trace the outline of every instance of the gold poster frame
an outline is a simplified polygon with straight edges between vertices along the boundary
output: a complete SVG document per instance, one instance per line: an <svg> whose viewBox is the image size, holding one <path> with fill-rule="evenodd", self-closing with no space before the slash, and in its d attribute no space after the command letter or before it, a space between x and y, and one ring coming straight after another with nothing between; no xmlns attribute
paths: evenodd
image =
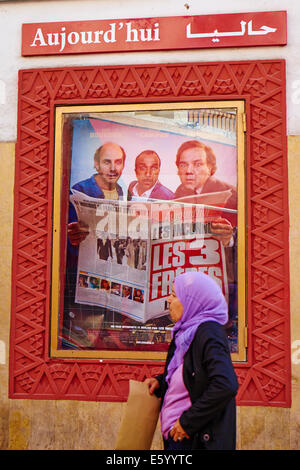
<svg viewBox="0 0 300 470"><path fill-rule="evenodd" d="M237 142L238 202L238 329L238 353L231 354L233 362L242 362L247 360L247 326L246 303L246 184L245 155L246 142L245 127L245 102L240 100L208 101L140 104L59 106L55 107L55 132L54 147L53 210L52 245L51 294L50 309L50 357L54 358L111 360L164 361L166 357L166 352L135 351L85 350L59 350L57 346L60 296L63 295L60 288L60 249L62 228L61 223L61 204L63 163L62 162L62 141L63 119L64 114L85 114L119 112L166 110L188 110L222 108L236 108Z"/></svg>

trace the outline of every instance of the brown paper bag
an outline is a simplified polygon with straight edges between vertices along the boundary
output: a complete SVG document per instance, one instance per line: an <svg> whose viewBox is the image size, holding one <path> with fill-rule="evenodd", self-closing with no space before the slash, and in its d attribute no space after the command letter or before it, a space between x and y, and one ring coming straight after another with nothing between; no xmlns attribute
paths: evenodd
<svg viewBox="0 0 300 470"><path fill-rule="evenodd" d="M130 380L129 385L129 394L127 403L124 410L120 427L115 446L115 450L150 450L154 433L157 425L160 407L160 400L154 395L150 395L148 385L142 382Z"/></svg>

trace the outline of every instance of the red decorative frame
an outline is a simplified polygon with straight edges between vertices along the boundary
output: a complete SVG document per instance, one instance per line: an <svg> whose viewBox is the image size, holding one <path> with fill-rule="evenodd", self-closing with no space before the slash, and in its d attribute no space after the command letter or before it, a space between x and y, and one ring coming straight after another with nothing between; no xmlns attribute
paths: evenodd
<svg viewBox="0 0 300 470"><path fill-rule="evenodd" d="M248 362L235 364L240 386L237 399L239 405L255 405L290 406L291 385L290 360L289 301L288 196L285 101L285 62L281 60L151 65L82 67L24 70L19 73L19 95L18 136L16 162L12 287L12 307L10 361L10 398L122 401L127 399L129 379L141 380L161 371L162 365L154 362L57 359L49 358L49 306L50 302L53 158L54 106L58 105L211 100L245 100L247 112L247 147L246 151L247 189L247 278L248 338Z"/></svg>

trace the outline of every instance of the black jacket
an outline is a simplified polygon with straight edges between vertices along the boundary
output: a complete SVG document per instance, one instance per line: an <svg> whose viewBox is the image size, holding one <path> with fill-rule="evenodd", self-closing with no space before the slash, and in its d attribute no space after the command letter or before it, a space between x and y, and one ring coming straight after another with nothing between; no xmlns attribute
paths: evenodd
<svg viewBox="0 0 300 470"><path fill-rule="evenodd" d="M193 405L181 415L180 422L183 428L193 441L194 449L227 450L234 450L236 442L236 409L235 398L238 388L238 383L231 360L230 353L224 327L215 322L211 321L200 324L192 343L184 358L183 369L183 379ZM175 351L174 338L169 347L164 374L156 377L160 384L157 394L162 398L162 404L167 388L165 378L168 365Z"/></svg>

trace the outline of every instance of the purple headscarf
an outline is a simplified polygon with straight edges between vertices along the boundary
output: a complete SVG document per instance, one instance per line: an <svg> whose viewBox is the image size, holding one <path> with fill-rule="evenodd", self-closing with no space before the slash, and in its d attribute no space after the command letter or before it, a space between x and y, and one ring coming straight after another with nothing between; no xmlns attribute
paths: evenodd
<svg viewBox="0 0 300 470"><path fill-rule="evenodd" d="M227 303L219 286L211 277L201 272L187 272L176 277L174 281L174 286L176 294L183 307L183 313L181 318L175 325L172 330L172 337L176 334L175 340L176 348L175 352L169 364L166 379L168 384L174 371L181 365L185 354L189 348L191 343L200 324L209 321L214 321L223 325L227 323L228 317L228 310Z"/></svg>

